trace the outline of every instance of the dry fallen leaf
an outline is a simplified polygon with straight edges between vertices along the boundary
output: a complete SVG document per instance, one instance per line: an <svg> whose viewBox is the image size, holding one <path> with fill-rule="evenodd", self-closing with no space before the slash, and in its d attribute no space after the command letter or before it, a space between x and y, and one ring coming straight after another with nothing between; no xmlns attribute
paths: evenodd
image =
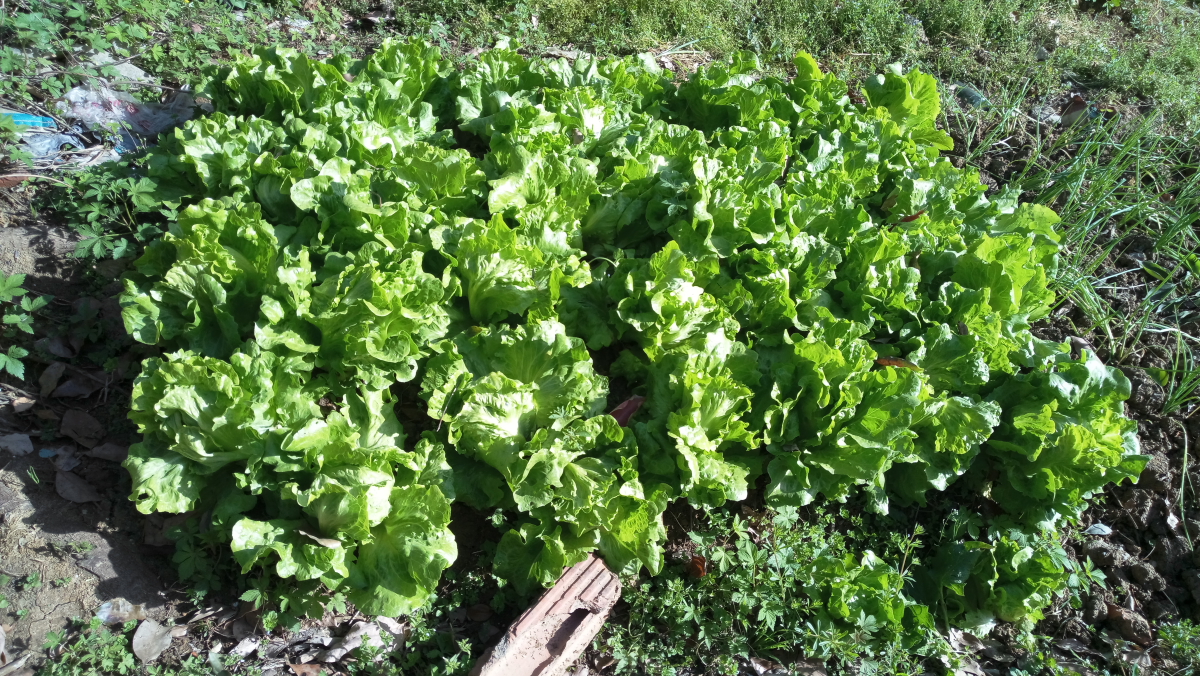
<svg viewBox="0 0 1200 676"><path fill-rule="evenodd" d="M101 387L101 383L89 377L80 375L72 378L57 387L53 392L51 396L58 398L85 398L90 396Z"/></svg>
<svg viewBox="0 0 1200 676"><path fill-rule="evenodd" d="M96 489L87 481L68 471L57 471L55 477L55 489L59 496L71 502L79 503L96 502L103 498Z"/></svg>
<svg viewBox="0 0 1200 676"><path fill-rule="evenodd" d="M59 380L63 374L66 368L66 364L60 362L56 362L47 367L43 372L39 379L39 383L41 390L41 396L45 397L49 396L56 388Z"/></svg>
<svg viewBox="0 0 1200 676"><path fill-rule="evenodd" d="M300 530L298 533L314 541L322 546L322 547L334 549L340 548L342 544L340 540L327 538L322 538Z"/></svg>
<svg viewBox="0 0 1200 676"><path fill-rule="evenodd" d="M169 648L172 640L171 628L163 626L151 619L146 619L140 624L133 637L132 646L135 655L144 663L151 662L159 657L165 650Z"/></svg>
<svg viewBox="0 0 1200 676"><path fill-rule="evenodd" d="M66 359L74 358L75 352L64 338L60 336L44 337L36 342L36 346L55 356Z"/></svg>
<svg viewBox="0 0 1200 676"><path fill-rule="evenodd" d="M0 436L0 449L9 453L15 456L22 456L30 454L33 450L33 446L29 435L25 434L9 434Z"/></svg>
<svg viewBox="0 0 1200 676"><path fill-rule="evenodd" d="M51 409L42 408L34 411L35 416L41 420L48 421L57 421L61 418Z"/></svg>
<svg viewBox="0 0 1200 676"><path fill-rule="evenodd" d="M128 456L128 447L112 443L104 443L93 448L85 453L87 456L118 463L122 463Z"/></svg>
<svg viewBox="0 0 1200 676"><path fill-rule="evenodd" d="M30 410L36 402L35 400L27 397L19 396L11 402L15 413L23 413Z"/></svg>
<svg viewBox="0 0 1200 676"><path fill-rule="evenodd" d="M100 422L87 413L76 409L70 409L63 416L60 428L61 433L73 439L85 447L93 448L105 437L105 431Z"/></svg>

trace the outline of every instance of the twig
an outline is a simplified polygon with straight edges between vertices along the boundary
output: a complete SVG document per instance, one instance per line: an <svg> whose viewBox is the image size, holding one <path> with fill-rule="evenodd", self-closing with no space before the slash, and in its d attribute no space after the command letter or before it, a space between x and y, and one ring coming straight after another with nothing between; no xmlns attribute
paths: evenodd
<svg viewBox="0 0 1200 676"><path fill-rule="evenodd" d="M13 178L42 179L58 183L68 188L72 187L70 184L58 179L38 174L17 173L17 174L0 175L0 179Z"/></svg>
<svg viewBox="0 0 1200 676"><path fill-rule="evenodd" d="M1189 543L1189 547L1195 547L1188 529L1186 515L1184 507L1185 501L1185 492L1186 486L1189 480L1188 469L1189 449L1188 437L1185 424L1175 418L1171 418L1180 426L1183 436L1183 457L1181 471L1181 483L1179 495L1179 501L1180 519L1185 536Z"/></svg>

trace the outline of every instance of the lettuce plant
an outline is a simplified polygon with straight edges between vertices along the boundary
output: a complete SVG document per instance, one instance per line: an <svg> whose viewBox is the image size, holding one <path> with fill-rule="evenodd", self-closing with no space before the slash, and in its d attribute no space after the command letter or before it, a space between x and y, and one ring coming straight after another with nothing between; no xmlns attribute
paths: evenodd
<svg viewBox="0 0 1200 676"><path fill-rule="evenodd" d="M968 599L974 615L1030 617L1063 587L1053 561L1030 583L1025 542L1043 542L1107 482L1136 477L1146 461L1121 407L1130 385L1119 372L1030 333L1054 302L1046 283L1059 260L1055 213L1003 191L989 196L976 173L948 163L936 81L920 71L891 70L867 82L863 100L801 53L794 78L762 77L755 56L743 54L679 80L648 57L529 60L505 42L458 70L426 43L387 43L367 60L314 61L286 49L264 50L213 73L202 89L217 111L165 136L147 158L139 189L176 217L125 278L124 317L131 335L164 351L142 366L131 413L144 435L128 460L139 510L204 513L244 571L266 568L283 578L319 581L371 613L394 615L420 608L457 552L448 525L450 500L517 515L495 552L494 571L524 593L548 584L593 550L623 573L663 568L663 510L675 498L709 509L743 498L759 480L773 506L855 498L881 514L961 485L978 494L1007 525L957 537L974 567L928 568L935 601ZM898 623L901 574L870 555L827 560L804 584L837 621L876 610ZM624 424L605 414L633 394L646 401ZM857 579L884 580L874 596L855 599ZM394 412L398 396L421 409L402 425Z"/></svg>

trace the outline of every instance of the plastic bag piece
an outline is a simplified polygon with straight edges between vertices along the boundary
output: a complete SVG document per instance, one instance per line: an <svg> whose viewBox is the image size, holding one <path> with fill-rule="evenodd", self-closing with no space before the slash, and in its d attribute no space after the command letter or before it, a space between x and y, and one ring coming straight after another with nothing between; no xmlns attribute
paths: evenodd
<svg viewBox="0 0 1200 676"><path fill-rule="evenodd" d="M45 157L57 154L64 146L71 145L79 149L84 149L89 145L75 135L63 134L27 133L22 135L22 139L29 148L34 157Z"/></svg>
<svg viewBox="0 0 1200 676"><path fill-rule="evenodd" d="M0 110L0 116L9 118L16 125L20 126L52 129L57 128L57 123L52 118L27 114L6 110Z"/></svg>
<svg viewBox="0 0 1200 676"><path fill-rule="evenodd" d="M117 92L104 85L74 87L56 104L64 117L79 119L89 129L98 129L119 133L122 139L117 148L120 153L132 150L144 144L137 137L154 137L192 118L196 104L191 95L185 92L178 92L165 104L139 102L125 92Z"/></svg>

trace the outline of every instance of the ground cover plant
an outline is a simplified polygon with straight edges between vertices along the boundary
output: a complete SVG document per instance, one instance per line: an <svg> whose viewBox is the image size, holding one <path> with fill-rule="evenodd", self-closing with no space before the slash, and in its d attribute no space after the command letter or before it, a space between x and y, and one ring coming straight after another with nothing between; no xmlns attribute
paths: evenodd
<svg viewBox="0 0 1200 676"><path fill-rule="evenodd" d="M919 563L908 553L822 548L796 560L775 558L775 581L804 580L798 607L749 609L767 626L793 612L870 644L927 645L941 625L984 633L998 620L1031 624L1051 601L1079 584L1079 565L1059 547L1056 528L1077 518L1094 492L1143 470L1133 423L1121 415L1130 382L1089 350L1036 338L1029 324L1048 315L1059 248L1055 213L1004 191L989 197L975 170L957 168L940 153L954 144L935 124L941 106L934 78L893 68L866 83L863 100L801 53L792 80L761 76L759 60L746 53L677 81L649 58L532 60L503 44L460 72L424 43L389 43L368 59L318 62L286 49L267 49L213 73L201 89L217 112L185 125L134 165L140 209L167 229L134 264L121 300L129 333L165 354L146 361L135 385L132 417L145 435L128 460L139 510L205 514L205 542L244 571L335 592L369 613L392 615L420 610L457 553L449 528L451 500L515 515L493 554L493 573L522 594L553 583L563 568L595 550L625 574L663 569L668 502L714 510L760 486L769 505L781 509L848 499L878 515L919 504L948 518ZM738 556L756 561L755 548L738 545ZM950 510L951 496L974 496Z"/></svg>

